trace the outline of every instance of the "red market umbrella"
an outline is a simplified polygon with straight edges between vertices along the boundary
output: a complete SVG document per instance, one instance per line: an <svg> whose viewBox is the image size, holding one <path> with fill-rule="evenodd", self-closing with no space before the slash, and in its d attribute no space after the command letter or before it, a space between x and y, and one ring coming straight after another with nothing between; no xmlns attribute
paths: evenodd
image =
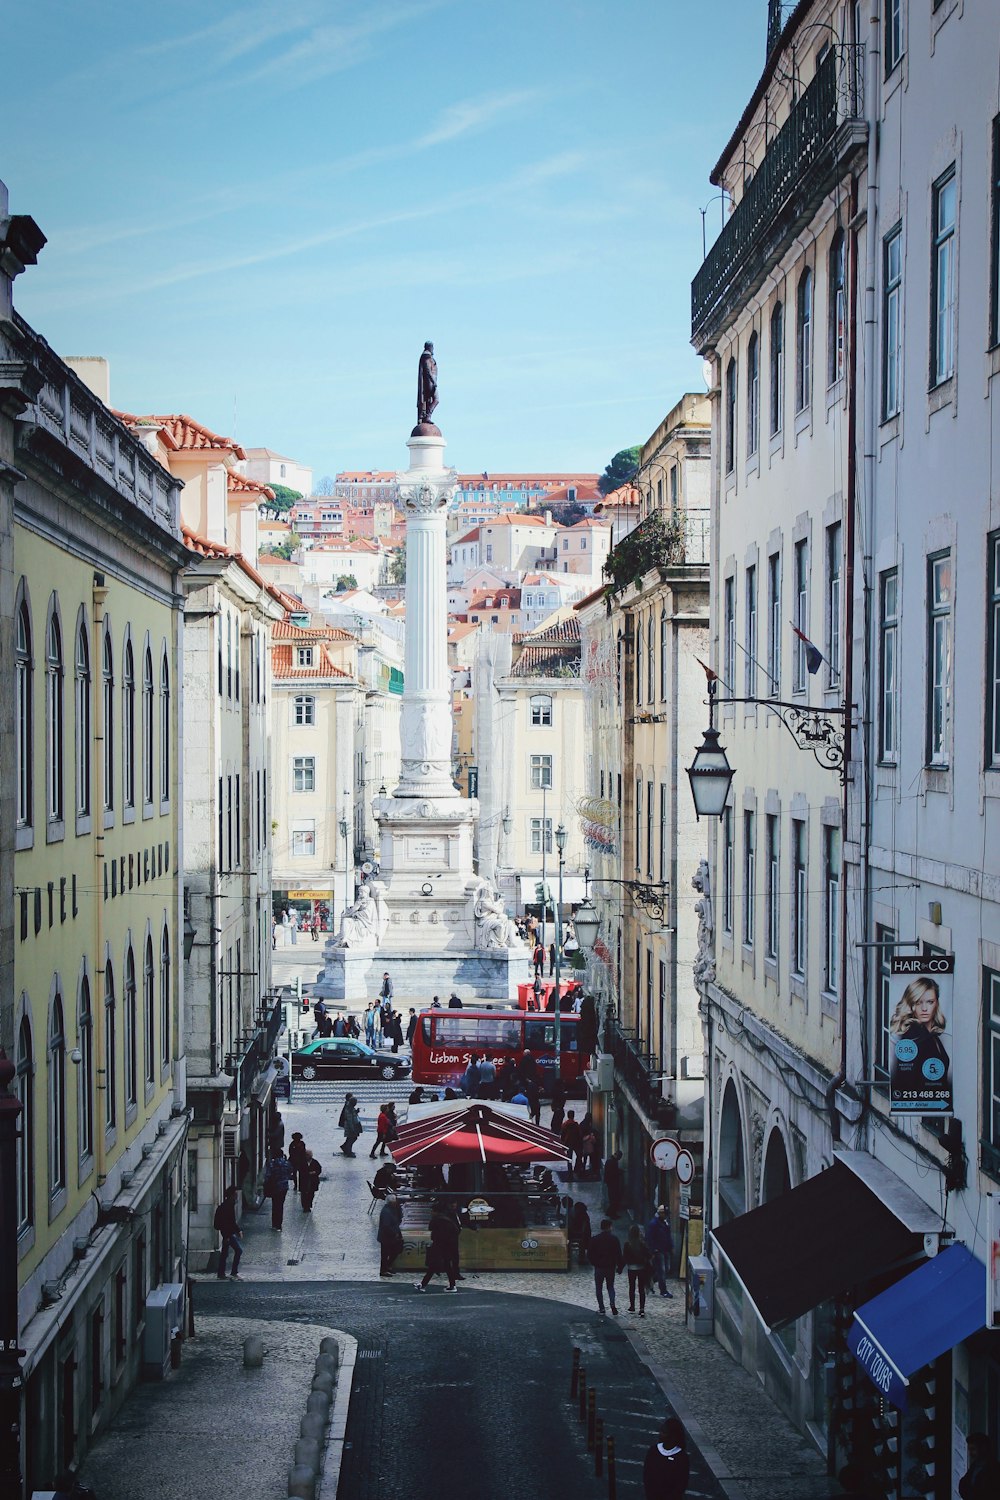
<svg viewBox="0 0 1000 1500"><path fill-rule="evenodd" d="M483 1103L471 1103L466 1109L430 1117L401 1128L398 1139L391 1146L393 1158L399 1164L508 1163L544 1160L569 1162L571 1155L554 1133L528 1121L494 1111Z"/></svg>

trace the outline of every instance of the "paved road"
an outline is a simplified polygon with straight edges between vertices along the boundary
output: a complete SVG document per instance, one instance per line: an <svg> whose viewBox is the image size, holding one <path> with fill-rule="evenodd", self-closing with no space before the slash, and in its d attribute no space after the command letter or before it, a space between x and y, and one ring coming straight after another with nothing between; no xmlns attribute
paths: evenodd
<svg viewBox="0 0 1000 1500"><path fill-rule="evenodd" d="M454 1296L434 1287L423 1295L401 1276L389 1284L307 1283L284 1285L244 1282L239 1289L239 1313L261 1320L319 1323L344 1329L358 1339L359 1351L338 1500L441 1500L442 1496L475 1496L477 1500L542 1500L577 1500L606 1493L606 1482L596 1480L575 1406L568 1399L573 1346L580 1347L608 1429L617 1437L619 1496L641 1495L641 1459L665 1411L662 1395L615 1321L565 1304L476 1290L464 1284ZM689 1500L716 1500L724 1493L695 1454ZM202 1313L229 1311L234 1303L232 1287L200 1286L197 1302Z"/></svg>

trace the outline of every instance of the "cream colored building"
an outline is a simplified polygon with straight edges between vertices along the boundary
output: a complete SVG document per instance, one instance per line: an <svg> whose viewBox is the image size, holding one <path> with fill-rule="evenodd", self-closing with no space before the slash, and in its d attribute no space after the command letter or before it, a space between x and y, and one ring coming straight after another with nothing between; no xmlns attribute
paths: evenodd
<svg viewBox="0 0 1000 1500"><path fill-rule="evenodd" d="M554 543L556 558L552 571L580 575L585 587L600 584L603 567L611 547L611 525L592 517L587 517L569 526L558 526L555 531Z"/></svg>
<svg viewBox="0 0 1000 1500"><path fill-rule="evenodd" d="M246 448L242 468L247 477L266 486L277 484L297 491L305 497L312 493L313 477L312 468L265 447Z"/></svg>

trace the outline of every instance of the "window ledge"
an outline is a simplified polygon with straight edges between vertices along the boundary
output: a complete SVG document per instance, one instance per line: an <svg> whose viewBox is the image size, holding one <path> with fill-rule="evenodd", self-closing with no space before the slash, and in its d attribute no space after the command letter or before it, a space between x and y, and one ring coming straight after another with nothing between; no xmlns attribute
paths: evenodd
<svg viewBox="0 0 1000 1500"><path fill-rule="evenodd" d="M136 820L136 810L134 805L132 806L126 806L123 810L122 819L123 825L132 825Z"/></svg>
<svg viewBox="0 0 1000 1500"><path fill-rule="evenodd" d="M102 820L104 829L107 830L115 827L115 817L114 810L106 808L103 812Z"/></svg>
<svg viewBox="0 0 1000 1500"><path fill-rule="evenodd" d="M898 441L900 436L900 425L901 415L899 410L883 419L879 425L879 445L884 445L894 441Z"/></svg>
<svg viewBox="0 0 1000 1500"><path fill-rule="evenodd" d="M841 375L827 387L826 396L826 410L828 415L835 407L843 402L845 390L845 376Z"/></svg>
<svg viewBox="0 0 1000 1500"><path fill-rule="evenodd" d="M144 821L151 820L154 815L154 808L153 803L149 802L143 804L142 811L142 820Z"/></svg>
<svg viewBox="0 0 1000 1500"><path fill-rule="evenodd" d="M759 475L760 469L760 452L759 447L750 454L748 454L745 465L744 474L745 481L751 477Z"/></svg>
<svg viewBox="0 0 1000 1500"><path fill-rule="evenodd" d="M927 395L928 415L932 415L954 402L956 391L956 376L952 375L930 388Z"/></svg>
<svg viewBox="0 0 1000 1500"><path fill-rule="evenodd" d="M805 433L811 430L812 420L812 409L810 404L798 411L795 416L794 427L794 434L797 443L799 437Z"/></svg>
<svg viewBox="0 0 1000 1500"><path fill-rule="evenodd" d="M161 799L159 806L160 817L169 815L171 810L171 804L169 799Z"/></svg>
<svg viewBox="0 0 1000 1500"><path fill-rule="evenodd" d="M49 1222L53 1223L65 1209L68 1201L68 1191L65 1187L61 1187L49 1196Z"/></svg>
<svg viewBox="0 0 1000 1500"><path fill-rule="evenodd" d="M19 1231L17 1238L17 1256L19 1262L34 1248L35 1240L35 1224L28 1224Z"/></svg>
<svg viewBox="0 0 1000 1500"><path fill-rule="evenodd" d="M125 1113L125 1126L126 1132L132 1124L133 1125L138 1115L138 1106L137 1101L127 1103Z"/></svg>
<svg viewBox="0 0 1000 1500"><path fill-rule="evenodd" d="M18 851L30 849L34 847L34 830L32 825L22 825L16 828L15 849Z"/></svg>
<svg viewBox="0 0 1000 1500"><path fill-rule="evenodd" d="M65 823L63 819L52 819L46 822L46 844L58 843L63 841L65 837Z"/></svg>
<svg viewBox="0 0 1000 1500"><path fill-rule="evenodd" d="M768 452L771 459L782 452L784 441L784 429L779 427L778 431L770 434Z"/></svg>
<svg viewBox="0 0 1000 1500"><path fill-rule="evenodd" d="M838 1016L840 1012L839 998L836 994L826 990L821 991L821 1009L823 1014L832 1017Z"/></svg>
<svg viewBox="0 0 1000 1500"><path fill-rule="evenodd" d="M805 976L800 974L792 973L790 976L790 991L791 995L803 1001L807 1000L807 989Z"/></svg>
<svg viewBox="0 0 1000 1500"><path fill-rule="evenodd" d="M924 790L947 794L952 791L952 775L950 766L943 765L941 766L926 766L923 770L923 776Z"/></svg>
<svg viewBox="0 0 1000 1500"><path fill-rule="evenodd" d="M76 836L86 836L92 833L92 816L88 813L86 814L77 814L75 821L75 830Z"/></svg>

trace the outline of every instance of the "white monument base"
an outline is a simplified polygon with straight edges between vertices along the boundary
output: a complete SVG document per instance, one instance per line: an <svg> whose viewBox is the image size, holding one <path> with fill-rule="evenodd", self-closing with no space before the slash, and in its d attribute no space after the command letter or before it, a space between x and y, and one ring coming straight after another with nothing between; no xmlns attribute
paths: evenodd
<svg viewBox="0 0 1000 1500"><path fill-rule="evenodd" d="M395 1007L428 1008L436 994L445 1008L453 991L461 996L465 1005L516 1006L518 985L530 980L530 957L528 949L487 949L469 952L449 951L392 954L383 951L355 954L349 950L328 948L324 956L324 965L311 989L311 995L353 1008L363 1006L378 995L384 972L388 970L393 982Z"/></svg>

